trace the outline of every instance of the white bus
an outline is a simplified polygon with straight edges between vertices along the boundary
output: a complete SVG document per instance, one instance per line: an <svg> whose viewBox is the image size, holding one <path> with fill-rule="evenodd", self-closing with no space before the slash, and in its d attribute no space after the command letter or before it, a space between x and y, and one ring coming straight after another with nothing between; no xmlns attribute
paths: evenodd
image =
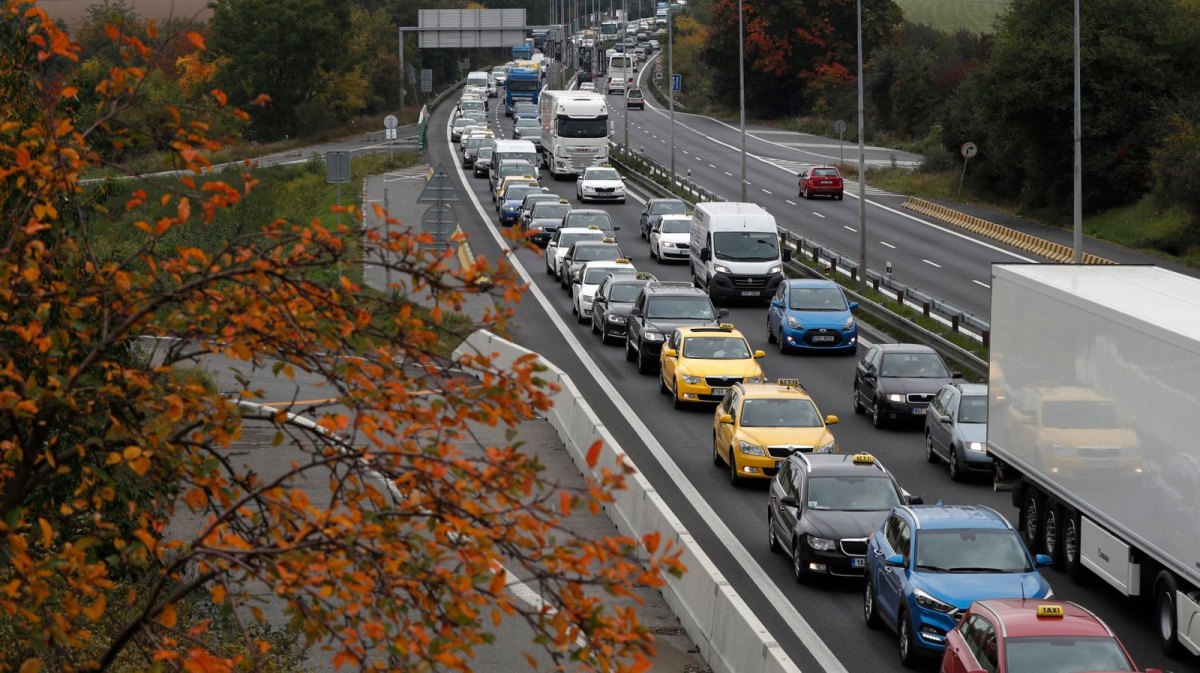
<svg viewBox="0 0 1200 673"><path fill-rule="evenodd" d="M633 57L625 53L614 53L608 56L607 72L608 76L607 93L612 94L617 93L624 94L627 88L633 86L636 75L636 65Z"/></svg>

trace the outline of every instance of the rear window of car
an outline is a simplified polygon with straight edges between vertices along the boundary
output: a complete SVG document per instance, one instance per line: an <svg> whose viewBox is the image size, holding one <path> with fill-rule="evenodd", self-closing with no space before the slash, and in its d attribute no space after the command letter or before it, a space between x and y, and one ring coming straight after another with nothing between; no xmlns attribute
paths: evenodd
<svg viewBox="0 0 1200 673"><path fill-rule="evenodd" d="M812 174L816 176L831 177L837 177L838 173L837 169L831 168L818 168L814 169Z"/></svg>
<svg viewBox="0 0 1200 673"><path fill-rule="evenodd" d="M631 98L641 98L642 94L641 90L635 88L629 90L628 95Z"/></svg>

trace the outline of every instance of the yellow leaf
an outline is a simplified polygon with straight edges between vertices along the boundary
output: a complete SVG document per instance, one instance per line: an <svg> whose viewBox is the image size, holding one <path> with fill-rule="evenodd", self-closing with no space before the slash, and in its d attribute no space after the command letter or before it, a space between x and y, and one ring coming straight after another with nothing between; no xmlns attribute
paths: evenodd
<svg viewBox="0 0 1200 673"><path fill-rule="evenodd" d="M177 620L177 615L174 606L170 604L165 604L162 608L158 619L159 623L168 628L174 628Z"/></svg>
<svg viewBox="0 0 1200 673"><path fill-rule="evenodd" d="M45 519L39 517L38 521L41 530L43 541L43 545L45 548L49 548L53 541L53 531L49 522Z"/></svg>
<svg viewBox="0 0 1200 673"><path fill-rule="evenodd" d="M85 608L83 612L88 619L94 622L98 621L102 616L106 607L106 598L104 594L100 594L95 602L94 601L90 607Z"/></svg>

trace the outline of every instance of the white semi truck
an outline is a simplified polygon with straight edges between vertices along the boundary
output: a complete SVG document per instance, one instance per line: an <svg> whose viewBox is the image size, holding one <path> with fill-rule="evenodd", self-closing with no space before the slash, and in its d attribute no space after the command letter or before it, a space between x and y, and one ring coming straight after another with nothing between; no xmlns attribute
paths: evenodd
<svg viewBox="0 0 1200 673"><path fill-rule="evenodd" d="M1126 596L1148 596L1159 641L1167 654L1200 653L1200 280L1151 266L1030 265L993 265L987 451L997 460L996 489L1012 491L1014 505L1020 509L1018 528L1032 552L1048 553L1071 576L1090 571Z"/></svg>
<svg viewBox="0 0 1200 673"><path fill-rule="evenodd" d="M606 97L598 92L586 92L567 90L543 90L539 103L539 110L542 128L542 161L555 179L580 173L584 168L608 161L610 126Z"/></svg>

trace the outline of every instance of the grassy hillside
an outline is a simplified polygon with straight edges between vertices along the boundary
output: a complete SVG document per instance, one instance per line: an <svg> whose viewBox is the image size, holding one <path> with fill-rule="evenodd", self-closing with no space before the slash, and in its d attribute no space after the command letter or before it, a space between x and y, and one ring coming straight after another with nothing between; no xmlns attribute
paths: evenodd
<svg viewBox="0 0 1200 673"><path fill-rule="evenodd" d="M904 10L907 19L915 23L924 23L949 32L965 27L975 32L990 32L992 20L1008 5L1008 0L896 0L898 5Z"/></svg>

